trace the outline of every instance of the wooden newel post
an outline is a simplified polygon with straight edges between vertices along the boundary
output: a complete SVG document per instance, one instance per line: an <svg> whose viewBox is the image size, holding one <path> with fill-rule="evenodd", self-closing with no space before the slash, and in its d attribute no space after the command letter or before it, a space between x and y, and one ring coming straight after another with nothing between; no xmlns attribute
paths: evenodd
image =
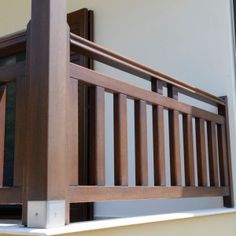
<svg viewBox="0 0 236 236"><path fill-rule="evenodd" d="M27 147L26 162L27 166L24 179L24 199L23 214L28 227L38 227L45 228L63 226L66 222L66 192L68 180L67 181L66 158L66 100L69 59L68 34L68 28L66 20L66 0L32 0L32 19L28 26L27 51L27 89L28 93L27 112Z"/></svg>
<svg viewBox="0 0 236 236"><path fill-rule="evenodd" d="M225 117L225 124L217 126L217 130L219 147L219 155L220 175L220 179L221 185L230 187L230 195L223 198L224 206L229 208L234 207L233 191L233 187L232 166L231 157L230 136L229 117L228 104L228 100L227 96L224 96L220 98L223 99L226 105L222 106L218 106L218 113L221 115Z"/></svg>

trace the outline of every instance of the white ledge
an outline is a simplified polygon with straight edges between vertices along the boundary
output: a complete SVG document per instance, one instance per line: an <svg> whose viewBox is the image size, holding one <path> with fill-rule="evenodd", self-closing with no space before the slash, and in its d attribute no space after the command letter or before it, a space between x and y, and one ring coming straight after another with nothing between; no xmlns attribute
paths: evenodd
<svg viewBox="0 0 236 236"><path fill-rule="evenodd" d="M178 213L164 214L145 216L138 217L124 218L104 220L98 220L86 222L76 223L71 224L63 227L50 229L41 229L27 228L22 226L22 225L3 223L0 222L0 234L15 235L43 235L47 236L51 235L55 235L84 232L87 231L99 230L119 227L130 226L160 222L187 219L197 217L213 216L216 215L225 214L236 213L236 208L221 208L219 209L214 209L202 210L187 212Z"/></svg>

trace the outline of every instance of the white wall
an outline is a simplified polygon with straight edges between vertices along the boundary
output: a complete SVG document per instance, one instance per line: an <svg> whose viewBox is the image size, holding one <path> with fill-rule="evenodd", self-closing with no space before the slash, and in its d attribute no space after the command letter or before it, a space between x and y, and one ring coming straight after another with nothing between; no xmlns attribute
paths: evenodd
<svg viewBox="0 0 236 236"><path fill-rule="evenodd" d="M236 146L234 142L236 138L235 82L234 59L231 12L231 0L107 0L68 0L68 12L84 7L94 10L95 14L95 41L98 43L177 78L219 96L225 95L229 96L231 140L233 166L236 166ZM96 216L114 216L144 214L175 211L200 208L210 208L222 205L222 201L218 198L209 200L205 199L200 200L150 201L146 205L140 204L96 204ZM0 35L4 35L26 27L27 22L30 17L30 0L0 0L0 18L1 24ZM108 73L137 85L148 88L149 84L136 78L96 63L96 70ZM107 129L111 126L112 114L106 116L107 130L107 140L111 145L106 147L106 154L109 165L107 169L112 169L113 164L110 157L114 153L110 138L112 134ZM132 133L130 130L129 141L129 153L130 159L134 158L132 137ZM106 99L107 107L111 106L112 100ZM234 179L236 179L236 171L234 171ZM130 184L134 182L130 176ZM132 123L131 116L128 121ZM112 184L111 179L106 180ZM151 160L151 154L148 159Z"/></svg>

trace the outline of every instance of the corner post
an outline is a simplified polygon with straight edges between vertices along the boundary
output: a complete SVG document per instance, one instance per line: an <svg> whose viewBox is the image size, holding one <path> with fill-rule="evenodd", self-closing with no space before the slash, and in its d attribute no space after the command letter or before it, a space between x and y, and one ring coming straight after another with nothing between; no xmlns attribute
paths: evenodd
<svg viewBox="0 0 236 236"><path fill-rule="evenodd" d="M69 75L68 71L69 65L69 39L68 28L66 18L66 0L32 0L32 16L30 24L28 26L27 51L27 89L28 93L27 112L27 131L26 170L24 180L24 201L23 210L24 222L29 227L48 228L64 226L67 221L66 216L66 193L68 182L67 178L66 157L66 115L67 83Z"/></svg>
<svg viewBox="0 0 236 236"><path fill-rule="evenodd" d="M220 105L218 105L218 111L219 115L221 115L225 117L225 123L221 128L218 124L218 140L221 139L224 145L223 144L219 151L221 156L225 157L224 158L221 162L222 168L221 172L223 172L223 176L221 176L221 182L225 185L229 187L230 191L230 195L225 197L223 202L225 207L231 208L234 207L233 190L233 185L232 168L231 155L230 136L229 117L228 104L228 100L227 96L222 96L221 99L224 100L225 104L224 106Z"/></svg>

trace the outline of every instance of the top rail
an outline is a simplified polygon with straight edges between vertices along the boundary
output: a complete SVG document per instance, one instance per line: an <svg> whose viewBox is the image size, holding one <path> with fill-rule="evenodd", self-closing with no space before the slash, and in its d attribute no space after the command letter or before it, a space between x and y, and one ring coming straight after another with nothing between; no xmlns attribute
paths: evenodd
<svg viewBox="0 0 236 236"><path fill-rule="evenodd" d="M74 34L70 32L70 37L71 47L73 51L76 51L81 53L96 60L116 68L127 72L142 78L150 81L154 78L163 81L167 84L171 84L178 88L178 91L184 94L205 102L215 105L225 105L225 103L222 99L215 96L207 92L190 85L151 68L128 58L116 53L101 46ZM26 45L26 31L22 30L13 34L0 38L0 58L3 57L12 55L21 52L25 51Z"/></svg>
<svg viewBox="0 0 236 236"><path fill-rule="evenodd" d="M0 58L13 55L17 53L24 52L26 48L26 30L21 30L23 31L19 31L13 34L10 34L0 38Z"/></svg>
<svg viewBox="0 0 236 236"><path fill-rule="evenodd" d="M223 100L213 95L195 87L171 77L149 67L139 63L126 57L120 55L99 45L85 39L70 32L71 39L70 39L72 50L74 50L84 54L96 60L111 66L122 70L142 78L150 81L154 78L165 82L165 83L173 85L177 87L181 93L185 94L198 99L205 102L215 105L225 105Z"/></svg>

